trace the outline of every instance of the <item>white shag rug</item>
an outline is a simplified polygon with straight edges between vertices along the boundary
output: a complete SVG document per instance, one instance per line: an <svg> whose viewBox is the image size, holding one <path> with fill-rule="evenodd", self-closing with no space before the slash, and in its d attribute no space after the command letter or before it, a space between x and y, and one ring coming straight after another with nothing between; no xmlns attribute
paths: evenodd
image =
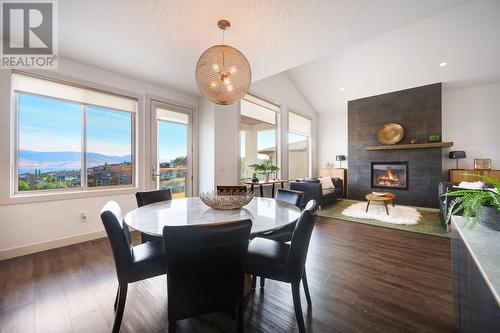
<svg viewBox="0 0 500 333"><path fill-rule="evenodd" d="M352 205L343 210L342 214L350 217L366 219L373 219L388 223L406 225L418 224L418 222L422 216L415 208L404 206L397 206L388 205L389 215L387 214L383 203L375 202L371 202L367 213L365 212L367 203L363 202Z"/></svg>

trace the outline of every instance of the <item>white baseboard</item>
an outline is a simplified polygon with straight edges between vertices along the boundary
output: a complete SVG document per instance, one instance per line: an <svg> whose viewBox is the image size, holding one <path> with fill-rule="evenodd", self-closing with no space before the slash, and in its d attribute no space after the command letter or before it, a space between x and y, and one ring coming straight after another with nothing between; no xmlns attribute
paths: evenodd
<svg viewBox="0 0 500 333"><path fill-rule="evenodd" d="M2 250L0 250L0 261L21 256L52 249L65 246L74 244L93 240L101 238L106 237L106 231L95 231L97 232L92 232L64 238L57 239L46 242L37 243L29 245L18 247Z"/></svg>

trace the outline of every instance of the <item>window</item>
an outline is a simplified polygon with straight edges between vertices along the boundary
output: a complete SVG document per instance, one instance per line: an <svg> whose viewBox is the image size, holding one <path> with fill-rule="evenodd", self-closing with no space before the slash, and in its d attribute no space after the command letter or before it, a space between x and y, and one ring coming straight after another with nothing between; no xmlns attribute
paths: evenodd
<svg viewBox="0 0 500 333"><path fill-rule="evenodd" d="M250 95L241 100L240 125L240 178L245 179L252 178L253 170L250 166L254 164L259 164L269 160L276 166L279 162L279 149L276 149L278 140L277 133L277 121L279 110L278 106ZM263 178L263 175L258 175L259 178ZM279 175L272 175L277 177Z"/></svg>
<svg viewBox="0 0 500 333"><path fill-rule="evenodd" d="M157 170L159 170L158 176L157 189L170 189L173 198L182 198L188 196L188 184L189 180L188 173L190 156L189 149L189 127L190 125L189 114L166 109L161 107L167 105L155 104L157 128L157 153Z"/></svg>
<svg viewBox="0 0 500 333"><path fill-rule="evenodd" d="M288 140L289 179L307 178L311 176L311 162L312 158L311 153L311 120L292 112L289 112L288 121L289 125Z"/></svg>
<svg viewBox="0 0 500 333"><path fill-rule="evenodd" d="M19 74L13 74L12 81L14 92L17 122L16 162L15 169L16 192L41 191L63 189L91 189L118 186L133 186L135 174L134 165L134 128L137 100L129 98Z"/></svg>

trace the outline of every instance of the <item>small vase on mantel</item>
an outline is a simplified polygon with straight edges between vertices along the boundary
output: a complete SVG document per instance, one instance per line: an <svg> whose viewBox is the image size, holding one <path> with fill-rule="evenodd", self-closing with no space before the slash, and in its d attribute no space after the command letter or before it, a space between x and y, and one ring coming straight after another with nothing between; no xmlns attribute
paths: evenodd
<svg viewBox="0 0 500 333"><path fill-rule="evenodd" d="M500 231L500 210L494 207L488 206L481 206L479 211L479 215L478 222L482 225L488 228L498 231Z"/></svg>

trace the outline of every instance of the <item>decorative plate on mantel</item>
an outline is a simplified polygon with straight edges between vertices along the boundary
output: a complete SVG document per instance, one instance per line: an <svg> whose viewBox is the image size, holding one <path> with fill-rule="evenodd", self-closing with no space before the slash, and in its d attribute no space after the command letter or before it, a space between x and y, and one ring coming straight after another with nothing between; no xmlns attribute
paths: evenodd
<svg viewBox="0 0 500 333"><path fill-rule="evenodd" d="M377 138L379 142L385 145L393 145L401 141L404 135L404 131L403 127L399 124L395 123L390 123L386 124L379 130L377 134Z"/></svg>

